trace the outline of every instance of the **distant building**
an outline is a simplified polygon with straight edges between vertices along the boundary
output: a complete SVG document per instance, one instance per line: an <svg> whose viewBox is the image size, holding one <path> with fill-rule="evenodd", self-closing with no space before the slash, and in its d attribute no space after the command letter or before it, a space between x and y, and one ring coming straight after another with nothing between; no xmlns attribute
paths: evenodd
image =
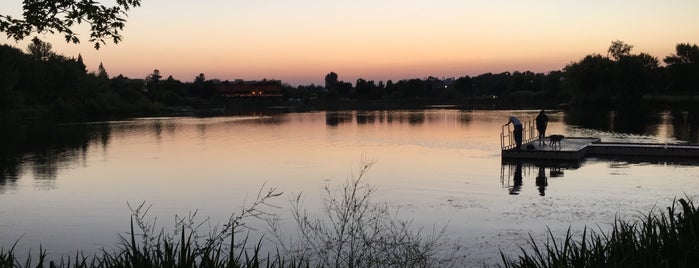
<svg viewBox="0 0 699 268"><path fill-rule="evenodd" d="M218 87L218 93L222 96L232 98L241 98L268 99L283 98L283 87L281 81L277 80L249 81L237 80L233 82L227 81L222 82Z"/></svg>

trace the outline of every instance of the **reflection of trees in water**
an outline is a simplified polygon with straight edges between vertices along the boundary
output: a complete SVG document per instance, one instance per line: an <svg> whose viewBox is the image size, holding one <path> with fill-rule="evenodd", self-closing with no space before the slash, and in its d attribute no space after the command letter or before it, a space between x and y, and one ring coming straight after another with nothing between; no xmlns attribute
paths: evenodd
<svg viewBox="0 0 699 268"><path fill-rule="evenodd" d="M459 113L457 116L457 121L462 124L465 125L469 124L472 122L473 116L471 113Z"/></svg>
<svg viewBox="0 0 699 268"><path fill-rule="evenodd" d="M4 188L9 185L13 185L28 169L32 171L35 179L45 181L37 184L40 189L51 189L56 186L54 181L61 169L66 168L85 157L88 147L92 144L99 144L106 146L109 142L111 130L106 123L102 124L47 125L37 125L1 127L0 132L0 147L4 148L0 151L0 185Z"/></svg>
<svg viewBox="0 0 699 268"><path fill-rule="evenodd" d="M406 123L406 122L411 125L417 125L425 123L426 116L424 111L405 111L403 112L389 112L387 115L387 122L391 123L394 122L398 122L399 124Z"/></svg>
<svg viewBox="0 0 699 268"><path fill-rule="evenodd" d="M473 116L471 113L457 112L452 111L443 113L437 112L431 112L428 110L416 110L414 111L330 111L325 113L326 121L326 125L333 126L337 126L343 124L353 123L353 121L358 125L385 124L383 123L392 124L396 123L400 124L421 125L427 123L455 122L461 124L470 124Z"/></svg>
<svg viewBox="0 0 699 268"><path fill-rule="evenodd" d="M9 189L13 189L16 187L16 183L19 178L23 174L22 162L12 156L6 157L4 152L0 159L0 194L4 193Z"/></svg>
<svg viewBox="0 0 699 268"><path fill-rule="evenodd" d="M425 123L426 119L425 111L390 111L386 112L376 111L358 111L356 112L326 112L326 125L335 126L342 124L351 123L355 120L357 124L370 124L383 123L385 122L390 124L396 122L400 124L405 123L413 125L417 125Z"/></svg>
<svg viewBox="0 0 699 268"><path fill-rule="evenodd" d="M362 111L356 113L356 120L357 124L373 124L376 122L377 118L383 118L383 116L379 114L381 112L375 111Z"/></svg>
<svg viewBox="0 0 699 268"><path fill-rule="evenodd" d="M662 111L650 109L631 108L612 110L607 110L572 108L566 114L565 119L565 123L569 125L576 125L585 128L614 132L646 135L661 136L667 135L667 138L671 138L692 143L699 143L699 108L695 109L674 109L667 111Z"/></svg>
<svg viewBox="0 0 699 268"><path fill-rule="evenodd" d="M675 110L671 110L672 121L672 127L675 138L692 143L699 143L699 111Z"/></svg>
<svg viewBox="0 0 699 268"><path fill-rule="evenodd" d="M611 132L635 134L646 135L655 135L658 130L658 125L660 121L657 111L635 107L614 110L574 107L567 112L564 120L566 124L579 126L585 128Z"/></svg>
<svg viewBox="0 0 699 268"><path fill-rule="evenodd" d="M349 123L353 122L352 121L353 116L351 112L327 112L326 115L326 125L331 126L337 126L341 124Z"/></svg>
<svg viewBox="0 0 699 268"><path fill-rule="evenodd" d="M409 124L414 125L423 124L425 121L425 115L424 111L420 112L412 112L408 113L408 120Z"/></svg>

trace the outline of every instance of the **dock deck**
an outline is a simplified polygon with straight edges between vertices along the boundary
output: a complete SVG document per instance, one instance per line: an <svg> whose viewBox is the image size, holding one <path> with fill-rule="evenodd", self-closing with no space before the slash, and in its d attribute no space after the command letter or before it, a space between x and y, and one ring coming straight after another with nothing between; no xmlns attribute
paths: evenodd
<svg viewBox="0 0 699 268"><path fill-rule="evenodd" d="M557 143L555 147L550 145L548 140L546 140L546 144L540 144L538 140L533 140L522 144L521 149L513 148L506 148L502 150L502 158L519 159L555 160L579 160L587 156L590 145L596 142L600 142L600 138L589 138L581 137L579 138L564 138L560 143L560 147Z"/></svg>
<svg viewBox="0 0 699 268"><path fill-rule="evenodd" d="M577 137L567 137L562 140L560 146L553 147L548 144L548 138L545 145L541 145L538 140L529 141L523 144L521 149L513 148L502 148L502 159L549 160L580 160L586 157L595 156L611 157L620 156L651 157L668 157L699 158L699 146L686 144L662 144L640 143L617 143L601 142L599 138Z"/></svg>

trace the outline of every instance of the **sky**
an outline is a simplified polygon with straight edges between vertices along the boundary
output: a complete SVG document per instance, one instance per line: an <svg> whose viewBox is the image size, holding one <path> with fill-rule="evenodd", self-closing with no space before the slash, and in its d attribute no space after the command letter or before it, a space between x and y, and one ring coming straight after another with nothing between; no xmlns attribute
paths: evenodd
<svg viewBox="0 0 699 268"><path fill-rule="evenodd" d="M326 73L336 72L340 80L354 83L359 78L377 81L397 80L432 76L440 78L473 76L489 72L522 71L546 72L558 70L593 53L605 54L612 41L619 40L634 46L632 53L647 52L660 60L673 53L677 43L699 43L699 0L585 0L354 0L259 0L255 1L211 0L185 1L159 0L141 0L143 6L130 10L120 44L109 43L97 51L90 45L88 25L80 25L75 29L81 36L81 44L67 44L61 35L37 34L39 38L52 44L55 52L71 57L81 54L88 69L94 72L102 62L110 76L123 75L132 78L144 78L157 68L164 77L171 75L180 81L192 81L200 73L204 73L207 79L244 80L278 79L293 85L323 84ZM20 0L3 0L0 4L0 14L18 16L22 13ZM25 49L31 37L18 42L7 39L2 35L0 42Z"/></svg>

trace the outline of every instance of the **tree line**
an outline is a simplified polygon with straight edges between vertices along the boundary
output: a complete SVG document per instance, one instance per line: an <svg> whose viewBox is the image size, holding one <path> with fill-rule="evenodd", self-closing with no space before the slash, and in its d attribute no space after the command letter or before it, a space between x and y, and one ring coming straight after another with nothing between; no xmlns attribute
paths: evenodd
<svg viewBox="0 0 699 268"><path fill-rule="evenodd" d="M633 46L617 40L610 45L607 55L591 54L576 62L572 62L559 71L552 71L547 73L519 72L487 73L475 76L441 79L434 77L422 79L407 79L394 82L390 80L377 82L358 79L353 88L350 83L338 80L338 74L332 72L326 75L324 87L298 86L296 93L303 97L303 92L318 92L324 90L323 98L332 99L377 100L403 100L414 99L443 101L448 100L489 99L504 99L524 102L542 99L552 100L559 103L582 104L593 102L613 100L617 102L638 101L649 95L692 96L699 93L699 48L696 44L682 43L676 45L676 52L662 59L665 65L661 65L658 59L646 53L632 54Z"/></svg>
<svg viewBox="0 0 699 268"><path fill-rule="evenodd" d="M533 105L538 107L543 105L600 103L600 101L614 103L639 101L649 96L688 96L699 95L699 48L696 44L682 43L677 45L674 53L663 59L664 65L656 58L646 53L633 54L633 46L620 41L613 41L605 55L592 54L559 70L546 73L535 73L531 71L492 73L454 78L440 78L434 77L381 81L357 79L354 84L341 80L336 72L326 74L324 85L308 85L292 86L282 83L284 96L274 102L293 102L303 104L326 103L325 109L337 103L359 103L466 104L484 107L493 104ZM0 117L90 119L154 114L160 112L217 108L264 104L269 104L269 100L263 101L254 98L231 100L223 97L218 91L221 84L231 82L207 78L203 73L188 81L182 82L169 76L165 79L157 69L143 78L129 78L121 75L110 77L102 63L94 72L87 71L81 56L71 58L54 53L49 44L35 37L25 51L6 45L0 47Z"/></svg>

